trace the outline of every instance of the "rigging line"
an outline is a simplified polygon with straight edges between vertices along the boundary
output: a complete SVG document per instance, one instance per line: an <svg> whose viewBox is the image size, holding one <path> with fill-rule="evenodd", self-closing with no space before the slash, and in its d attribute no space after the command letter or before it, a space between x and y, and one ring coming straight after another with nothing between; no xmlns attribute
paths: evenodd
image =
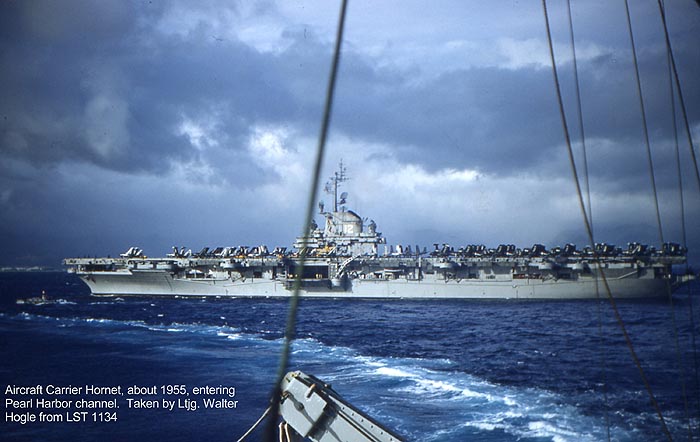
<svg viewBox="0 0 700 442"><path fill-rule="evenodd" d="M687 233L685 216L685 201L684 197L682 172L680 152L680 148L676 110L675 91L673 79L673 71L669 46L667 46L667 60L669 84L671 114L674 140L677 175L678 179L679 202L682 242L682 247L687 248ZM689 317L691 325L691 345L693 357L694 375L697 405L697 410L700 411L700 377L698 366L695 325L693 312L693 308L690 284L687 284ZM685 275L690 273L687 259L685 265ZM688 428L692 439L692 427ZM689 406L686 402L686 411L688 414ZM665 12L665 5L662 0L662 6Z"/></svg>
<svg viewBox="0 0 700 442"><path fill-rule="evenodd" d="M698 168L698 162L695 154L693 141L687 114L687 111L683 95L678 72L668 31L664 7L661 0L657 0L660 12L667 49L670 58L678 95L681 112L684 123L686 135L688 139L688 144L696 178L699 191L700 189L700 172ZM698 1L699 5L700 7L700 1Z"/></svg>
<svg viewBox="0 0 700 442"><path fill-rule="evenodd" d="M649 138L648 127L643 96L642 92L638 61L633 33L628 0L624 0L627 24L633 59L636 86L639 99L640 112L642 120L644 138L648 162L649 172L653 193L660 243L664 244L663 228L661 220L657 189L654 171L654 167ZM682 376L683 370L681 362L679 338L672 293L671 290L670 281L666 280L666 289L669 303L672 322L677 363L680 376L681 390L687 416L692 440L692 433L690 423L689 410L684 376Z"/></svg>
<svg viewBox="0 0 700 442"><path fill-rule="evenodd" d="M637 91L642 121L643 131L651 182L653 193L658 229L659 236L661 244L664 244L664 239L660 213L656 183L652 156L649 138L647 121L644 102L641 85L638 62L629 9L628 0L624 0L628 30L631 46Z"/></svg>
<svg viewBox="0 0 700 442"><path fill-rule="evenodd" d="M592 209L588 167L587 148L585 138L585 128L582 113L582 106L580 90L580 83L578 73L578 69L573 24L571 10L571 1L567 0L567 11L569 26L569 30L572 53L573 69L575 85L575 92L577 107L577 112L582 148L584 172L584 181L586 190L589 222L593 226L592 215Z"/></svg>
<svg viewBox="0 0 700 442"><path fill-rule="evenodd" d="M579 204L588 236L592 243L593 236L591 227L587 217L581 189L574 159L568 127L566 120L554 53L552 40L546 4L546 0L542 0L550 56L552 63L552 70L559 110L563 128L570 164L576 187ZM652 391L651 387L637 355L616 304L603 269L600 263L598 255L594 247L593 257L601 276L602 281L612 309L617 322L620 328L632 358L639 372L648 394L652 405L655 410L660 421L664 432L669 440L673 440L657 401Z"/></svg>
<svg viewBox="0 0 700 442"><path fill-rule="evenodd" d="M567 12L569 28L569 33L572 52L573 70L574 75L577 110L578 119L582 148L584 172L584 180L586 191L589 225L593 226L591 195L586 142L585 135L585 128L582 113L582 105L580 91L580 83L578 73L578 66L576 53L575 40L570 0L567 0ZM606 437L609 442L611 439L611 428L609 412L609 402L607 386L607 365L606 356L601 345L599 354L603 388L603 399L605 407ZM598 335L601 343L603 342L604 336L602 324L602 314L600 302L600 288L597 273L595 276L596 306L598 329Z"/></svg>
<svg viewBox="0 0 700 442"><path fill-rule="evenodd" d="M675 96L670 55L667 48L667 60L671 121L673 129L675 153L676 164L678 179L679 203L682 238L683 247L687 246L683 187L682 172L680 158L680 150L677 125ZM679 371L683 398L688 428L689 440L693 441L693 433L687 387L685 382L686 378L686 372L685 367L682 361L675 311L673 307L673 299L669 282L668 287L669 295L674 331L677 363ZM692 303L689 305L692 319ZM697 384L697 365L696 367L696 386ZM689 267L686 259L686 269ZM694 336L694 327L691 330Z"/></svg>
<svg viewBox="0 0 700 442"><path fill-rule="evenodd" d="M590 184L584 122L582 114L582 104L580 90L580 85L573 24L571 9L571 1L567 0L567 13L569 28L569 34L572 53L573 69L575 85L575 92L578 121L582 147L584 176L584 180L586 191L588 214L588 221L592 229L593 223ZM607 386L607 364L606 357L601 344L599 353L603 391L603 397L605 408L605 416L607 440L611 441L611 428L609 412L609 402ZM596 307L599 339L602 344L604 337L602 323L602 318L600 288L597 274L595 275Z"/></svg>
<svg viewBox="0 0 700 442"><path fill-rule="evenodd" d="M680 212L683 247L686 247L686 239L684 202L682 184L682 175L680 159L680 148L678 139L677 124L675 113L676 107L675 108L674 90L670 64L670 59L668 65L670 93L671 109L675 146L675 155L678 178L680 205ZM689 441L693 439L692 426L689 413L690 407L685 384L686 374L684 366L681 361L680 350L675 320L675 313L672 309L674 324L674 330L676 333L676 349L677 363L681 372L682 392L686 414L686 418L688 422ZM688 296L691 321L692 324L692 302ZM693 338L693 349L695 349L694 339L695 329L693 324L691 331ZM697 364L695 367L695 374L696 388L698 379L697 374ZM685 267L687 275L688 264L686 259ZM672 297L670 296L672 308Z"/></svg>
<svg viewBox="0 0 700 442"><path fill-rule="evenodd" d="M661 0L657 1L663 27L668 56L670 60L676 87L681 113L688 142L688 145L697 183L700 191L700 173L698 169L698 162L695 154L693 141L683 94L678 72L669 35L664 6ZM694 313L692 309L691 289L688 285L688 294L690 313L690 318L693 332L692 335L692 340L696 381L696 388L699 388L698 401L700 400L700 387L697 387L698 383L698 363L695 336L695 328ZM700 7L700 0L697 3ZM700 401L698 407L700 408Z"/></svg>
<svg viewBox="0 0 700 442"><path fill-rule="evenodd" d="M624 0L628 32L631 46L637 91L642 121L645 144L647 154L649 171L653 193L656 213L660 243L664 244L663 230L661 221L656 182L655 180L654 167L648 132L648 127L639 71L639 67L635 43L632 26L628 0ZM677 366L679 373L682 394L686 416L688 420L688 430L692 441L692 432L690 423L689 406L687 397L685 379L683 366L681 359L678 329L677 324L670 280L666 280L666 290L669 303L673 331Z"/></svg>
<svg viewBox="0 0 700 442"><path fill-rule="evenodd" d="M255 429L264 419L269 413L272 409L272 405L271 405L267 407L267 408L259 418L237 441L238 442L243 442Z"/></svg>
<svg viewBox="0 0 700 442"><path fill-rule="evenodd" d="M326 93L321 127L318 142L311 186L309 190L305 220L302 235L302 252L296 270L297 275L294 281L293 292L290 302L283 344L278 371L271 397L272 414L275 418L279 413L279 399L281 392L281 384L286 372L290 354L291 344L294 338L302 277L307 254L307 245L309 230L313 216L317 190L319 184L329 126L330 126L331 113L340 58L342 40L347 7L347 0L341 0L341 4L338 22L333 56ZM270 441L274 440L275 428L275 419L270 419L266 428L264 440Z"/></svg>
<svg viewBox="0 0 700 442"><path fill-rule="evenodd" d="M698 162L696 157L685 103L679 76L669 35L664 6L661 0L657 1L663 27L667 53L670 59L673 74L677 91L680 108L688 143L688 145L697 183L700 191L700 173L698 169ZM695 336L695 328L694 313L692 309L691 290L689 285L688 290L688 294L690 313L690 318L693 332L692 335L692 340L696 381L696 389L698 384L698 363ZM700 391L699 389L698 400L700 401ZM700 402L698 405L700 410ZM700 7L700 0L698 4Z"/></svg>

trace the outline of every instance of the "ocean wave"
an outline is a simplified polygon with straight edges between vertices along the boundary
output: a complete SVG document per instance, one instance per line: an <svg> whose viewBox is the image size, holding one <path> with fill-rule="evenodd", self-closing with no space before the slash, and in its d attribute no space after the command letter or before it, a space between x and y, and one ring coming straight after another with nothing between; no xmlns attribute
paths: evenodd
<svg viewBox="0 0 700 442"><path fill-rule="evenodd" d="M579 440L595 440L604 434L604 423L585 415L574 406L561 406L564 401L560 396L546 390L512 387L492 383L463 371L452 369L452 361L444 359L385 357L364 354L350 347L329 345L313 337L304 337L293 342L293 363L300 368L334 385L339 393L359 406L370 404L378 419L385 417L388 422L400 422L408 434L421 435L421 439L441 440L440 435L450 434L450 439L458 439L466 428L489 433L504 432L516 438L542 438L559 442ZM122 333L110 333L106 339L135 339L131 330L145 330L149 332L187 334L210 336L213 342L231 340L253 349L250 357L258 357L263 347L280 346L282 339L269 340L261 331L251 332L227 325L214 325L194 321L154 323L142 320L124 320L95 317L52 317L23 312L16 317L22 320L49 320L64 325L84 324L93 327L118 327ZM198 351L201 340L191 341L180 339L177 348L185 352ZM441 416L441 428L432 432L425 429L434 428L435 416Z"/></svg>
<svg viewBox="0 0 700 442"><path fill-rule="evenodd" d="M219 326L203 324L195 322L191 323L171 322L173 323L156 324L141 320L123 320L107 318L91 317L58 317L26 312L20 312L14 317L24 320L39 320L63 323L63 325L81 323L89 325L94 324L105 326L122 326L147 329L151 331L166 332L182 332L199 333L211 335L218 335L226 337L236 335L240 335L240 329L238 328L226 325ZM8 317L8 315L3 313L3 316Z"/></svg>
<svg viewBox="0 0 700 442"><path fill-rule="evenodd" d="M584 415L575 406L563 406L561 397L549 391L529 388L524 389L494 384L463 372L428 368L432 361L407 358L383 358L357 354L353 349L326 346L312 339L306 339L303 344L309 348L297 351L297 355L320 359L319 363L326 371L313 374L333 384L341 393L349 390L358 403L370 403L373 409L393 409L394 416L403 414L403 410L396 410L395 404L411 404L410 416L401 416L400 421L431 426L430 416L440 415L446 417L441 433L459 433L459 428L469 427L486 432L504 432L518 438L532 437L543 438L559 442L597 440L604 432L604 423ZM416 414L426 416L425 421L415 418ZM436 432L430 439L441 440ZM424 430L417 428L412 431L419 433ZM382 391L381 395L375 394L378 390Z"/></svg>
<svg viewBox="0 0 700 442"><path fill-rule="evenodd" d="M417 375L396 367L389 367L385 366L381 366L374 371L374 373L385 376L393 377L408 378L416 378Z"/></svg>
<svg viewBox="0 0 700 442"><path fill-rule="evenodd" d="M563 410L555 404L560 403L560 398L549 392L530 389L523 390L497 385L460 371L438 370L429 368L433 361L413 358L385 358L358 354L355 350L345 347L326 346L312 337L294 343L301 346L295 350L295 356L305 356L307 365L312 365L316 359L324 371L312 373L327 382L332 382L340 392L350 391L359 403L371 403L374 409L391 409L400 403L412 403L412 414L418 413L427 416L438 414L449 416L440 432L457 432L465 426L488 432L503 431L517 437L544 437L559 441L595 439L587 436L588 429L600 426L580 415L574 406ZM578 431L561 424L567 420L560 412L574 417L575 421L585 422ZM420 421L411 416L402 416L408 421ZM379 397L375 394L378 389L383 392ZM433 439L441 440L436 433ZM400 415L401 410L393 410ZM482 410L475 413L469 410Z"/></svg>
<svg viewBox="0 0 700 442"><path fill-rule="evenodd" d="M62 298L52 299L43 299L35 297L28 298L19 298L14 302L18 305L42 306L65 305L77 305L77 302L67 300Z"/></svg>
<svg viewBox="0 0 700 442"><path fill-rule="evenodd" d="M548 421L535 421L528 423L528 431L524 433L526 436L535 437L546 437L551 438L553 442L583 441L588 440L596 440L590 435L585 435L571 429L565 428L555 425Z"/></svg>

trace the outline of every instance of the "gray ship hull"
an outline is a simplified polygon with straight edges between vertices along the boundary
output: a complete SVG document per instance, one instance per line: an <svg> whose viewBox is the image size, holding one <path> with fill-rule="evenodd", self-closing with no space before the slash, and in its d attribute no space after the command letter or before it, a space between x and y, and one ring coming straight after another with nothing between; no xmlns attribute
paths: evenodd
<svg viewBox="0 0 700 442"><path fill-rule="evenodd" d="M326 280L306 284L300 292L302 297L309 298L389 299L590 299L608 296L601 281L594 278L587 278L574 281L533 279L526 279L495 281L467 280L434 281L420 280L366 280L358 279L349 281L342 287L334 287ZM168 271L156 271L122 271L94 273L81 276L94 295L111 296L151 296L284 298L292 295L289 281L257 279L238 280L223 279L194 280L174 277ZM651 298L668 296L670 286L669 281L661 279L628 277L607 279L614 298Z"/></svg>

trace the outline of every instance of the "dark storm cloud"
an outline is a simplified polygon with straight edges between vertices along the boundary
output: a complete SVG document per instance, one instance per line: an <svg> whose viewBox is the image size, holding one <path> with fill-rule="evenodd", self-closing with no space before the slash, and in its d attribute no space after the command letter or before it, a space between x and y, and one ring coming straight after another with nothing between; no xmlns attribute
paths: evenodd
<svg viewBox="0 0 700 442"><path fill-rule="evenodd" d="M551 71L535 70L529 73L492 68L482 68L444 74L430 83L413 87L365 89L358 95L356 85L346 85L338 105L336 123L349 133L362 133L371 138L405 147L403 154L408 161L426 163L435 168L444 167L446 155L453 163L491 173L511 174L537 168L547 158L561 153L563 135L551 81ZM597 93L584 95L587 136L592 138L621 140L624 146L639 144L641 150L624 152L630 174L638 174L638 169L630 164L645 160L641 121L632 83L619 79L620 73L607 70L595 84L586 86ZM670 138L670 120L664 112L669 106L668 95L652 89L647 102L647 111L653 118L648 121L655 141ZM569 122L573 134L577 136L578 131L573 107L569 107ZM698 97L698 88L688 88L692 93L686 97L695 102ZM651 82L663 82L663 78L654 77ZM621 109L616 103L631 103ZM369 84L382 84L376 81Z"/></svg>
<svg viewBox="0 0 700 442"><path fill-rule="evenodd" d="M339 125L351 133L362 132L378 140L406 147L402 153L408 161L426 162L433 167L444 167L446 154L454 163L489 172L510 172L514 169L521 170L536 163L544 148L539 143L553 123L552 114L543 110L548 104L542 97L553 99L551 88L546 82L546 72L534 72L530 75L494 68L485 68L446 73L428 83L415 86L408 84L391 89L381 88L373 94L357 94L355 85L350 84L339 96L337 119ZM517 158L506 155L514 151L527 151L528 155ZM507 121L508 128L504 131L503 116L514 116ZM436 154L426 157L426 151Z"/></svg>
<svg viewBox="0 0 700 442"><path fill-rule="evenodd" d="M289 218L279 207L295 202L317 133L332 47L335 6L262 2L240 4L213 0L202 2L0 2L0 180L0 239L6 247L5 262L54 262L59 256L117 252L134 243L150 250L166 251L174 237L191 245L205 240L220 241L215 232L286 244L297 226L278 226L274 216ZM430 214L434 207L461 211L448 220L426 218L413 226L397 221L392 228L412 242L407 232L431 232L426 241L457 237L474 231L496 236L489 225L497 218L501 233L511 231L509 206L518 205L523 219L541 219L540 210L550 210L547 220L570 220L557 212L567 197L560 190L548 201L550 183L571 185L539 6L495 5L482 14L474 4L463 10L458 2L449 18L440 8L427 12L421 3L397 10L396 5L351 8L348 37L344 44L332 125L331 155L354 161L374 193L388 190L380 177L390 167L397 194L406 194L414 174L430 192L416 196L423 206L414 209ZM628 42L620 5L613 6L576 2L574 7L592 190L603 195L598 206L600 226L624 225L627 232L655 233L642 222L633 224L610 208L621 194L637 203L639 191L650 187ZM657 15L648 5L633 6L633 14L657 180L664 197L676 183L665 51ZM669 11L673 42L692 126L700 119L700 48L695 43L700 13ZM563 10L553 4L554 34L567 114L576 143L572 72ZM449 194L449 185L471 194L463 201ZM464 207L481 199L489 214ZM404 208L375 207L385 218ZM478 182L449 171L483 174ZM687 145L681 144L683 163L688 166ZM514 183L523 187L514 193L505 187Z"/></svg>
<svg viewBox="0 0 700 442"><path fill-rule="evenodd" d="M68 161L88 161L109 169L135 172L163 173L169 166L169 161L186 161L201 155L179 128L184 120L203 121L215 126L218 143L225 149L238 152L236 177L253 178L255 166L243 152L252 125L315 118L321 99L317 89L324 74L319 61L329 50L307 34L303 45L294 44L282 55L263 54L229 36L217 37L206 25L200 25L186 36L160 33L148 25L165 12L140 6L105 3L65 3L59 12L53 4L39 3L37 9L20 2L3 2L2 69L0 79L4 86L0 94L2 121L0 138L3 155L39 165ZM72 11L80 11L76 16L63 17ZM301 79L289 84L289 78Z"/></svg>
<svg viewBox="0 0 700 442"><path fill-rule="evenodd" d="M285 31L291 45L280 53L262 53L228 35L223 37L202 23L186 35L161 33L151 25L168 12L165 6L82 3L67 3L65 7L76 15L58 13L48 3L38 10L7 1L4 5L3 66L2 116L2 149L5 154L37 163L69 160L89 161L109 169L163 173L171 161L185 161L201 155L178 129L183 120L214 121L219 141L230 151L243 150L253 124L294 124L313 134L320 109L320 86L326 78L328 47L300 28ZM396 145L406 161L422 162L431 168L443 167L446 155L454 163L488 172L508 174L536 168L559 147L562 139L550 71L544 68L505 69L493 66L450 71L425 81L414 81L413 72L378 67L351 47L344 52L335 119L336 128L357 137ZM637 106L619 107L618 103L635 103L629 59L612 52L580 64L587 132L591 138L633 139L641 133ZM659 117L668 107L667 88L654 87L667 81L658 66L665 62L665 52L642 51L641 64L651 130L668 137L668 123ZM682 41L676 45L678 59L690 59L683 67L687 83L698 81L687 73L699 71L697 48ZM690 83L686 103L700 103L700 88ZM255 165L242 153L238 158L241 172L255 170ZM571 112L571 82L563 83ZM563 78L570 78L570 63L560 67ZM220 6L215 2L201 7L206 10Z"/></svg>
<svg viewBox="0 0 700 442"><path fill-rule="evenodd" d="M269 171L262 172L246 149L252 126L317 116L308 110L320 107L320 95L308 93L310 86L320 84L317 58L325 59L329 48L314 39L311 33L298 33L291 37L305 40L302 48L292 45L284 55L263 54L229 35L221 37L203 22L186 34L159 32L155 25L177 4L140 4L116 2L2 2L0 13L0 131L0 241L3 245L2 264L56 263L64 254L81 255L81 249L111 253L136 240L141 244L171 245L172 236L187 240L173 224L204 215L203 228L218 204L207 204L206 195L195 195L195 202L177 195L177 189L144 179L149 175L167 175L172 168L199 162L214 170L193 180L236 183L238 191L275 178ZM207 145L200 149L182 127L187 122L204 125L214 141L201 141ZM72 181L62 166L75 163L87 165L83 170L69 167L70 173L85 177ZM124 175L135 175L140 188L124 181ZM289 75L300 76L301 84L287 86ZM98 174L99 169L122 174ZM205 9L215 4L198 4Z"/></svg>
<svg viewBox="0 0 700 442"><path fill-rule="evenodd" d="M0 103L3 119L1 143L3 154L32 159L36 162L61 160L65 155L90 155L80 135L85 106L89 96L88 87L91 72L102 53L120 45L118 37L129 29L127 17L117 4L97 9L91 3L69 2L62 5L64 9L57 13L48 2L2 2L2 69L0 73L3 86Z"/></svg>
<svg viewBox="0 0 700 442"><path fill-rule="evenodd" d="M540 169L553 157L563 155L564 138L555 97L551 69L535 66L516 69L493 67L475 67L450 71L428 80L416 82L411 72L391 72L359 63L344 63L342 72L335 122L345 132L396 145L406 161L421 163L434 170L449 165L474 168L489 173L508 175L530 171L559 176L570 173L567 167L546 171ZM646 177L647 163L640 110L629 44L623 42L592 58L578 60L583 112L593 178L613 181L632 190ZM665 177L675 168L675 159L669 146L673 138L666 54L661 34L656 32L652 47L638 45L641 78L650 137L658 175ZM674 40L675 56L684 62L679 65L685 99L692 124L700 117L700 86L695 72L700 72L700 54L698 46L681 38ZM558 66L567 112L568 124L575 144L580 139L575 107L572 63L564 61ZM689 150L686 142L682 147L685 156ZM567 48L557 48L560 56ZM595 147L602 142L606 147Z"/></svg>

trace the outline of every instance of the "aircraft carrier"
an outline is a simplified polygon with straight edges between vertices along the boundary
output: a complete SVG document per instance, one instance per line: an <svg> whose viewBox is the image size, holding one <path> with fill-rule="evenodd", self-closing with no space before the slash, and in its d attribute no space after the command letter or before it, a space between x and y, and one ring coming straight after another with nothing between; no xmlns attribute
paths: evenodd
<svg viewBox="0 0 700 442"><path fill-rule="evenodd" d="M333 195L333 209L327 212L321 202L318 211L324 218L323 227L312 223L306 236L299 237L290 250L285 247L247 246L204 248L198 252L174 247L172 252L163 257L147 257L139 247L133 247L116 258L66 258L64 264L87 284L94 295L120 296L287 297L292 295L294 282L299 273L302 254L306 256L301 278L300 296L310 298L451 299L581 299L607 296L603 276L614 298L643 298L668 296L670 290L684 281L672 272L673 266L685 264L687 251L676 243L667 243L658 248L632 242L623 248L603 243L578 249L572 244L548 249L539 243L522 249L508 243L490 249L483 245L467 245L456 248L447 244L434 244L430 249L400 245L389 246L373 221L368 222L346 207L347 193L338 194L339 185L347 179L342 164L325 189Z"/></svg>

